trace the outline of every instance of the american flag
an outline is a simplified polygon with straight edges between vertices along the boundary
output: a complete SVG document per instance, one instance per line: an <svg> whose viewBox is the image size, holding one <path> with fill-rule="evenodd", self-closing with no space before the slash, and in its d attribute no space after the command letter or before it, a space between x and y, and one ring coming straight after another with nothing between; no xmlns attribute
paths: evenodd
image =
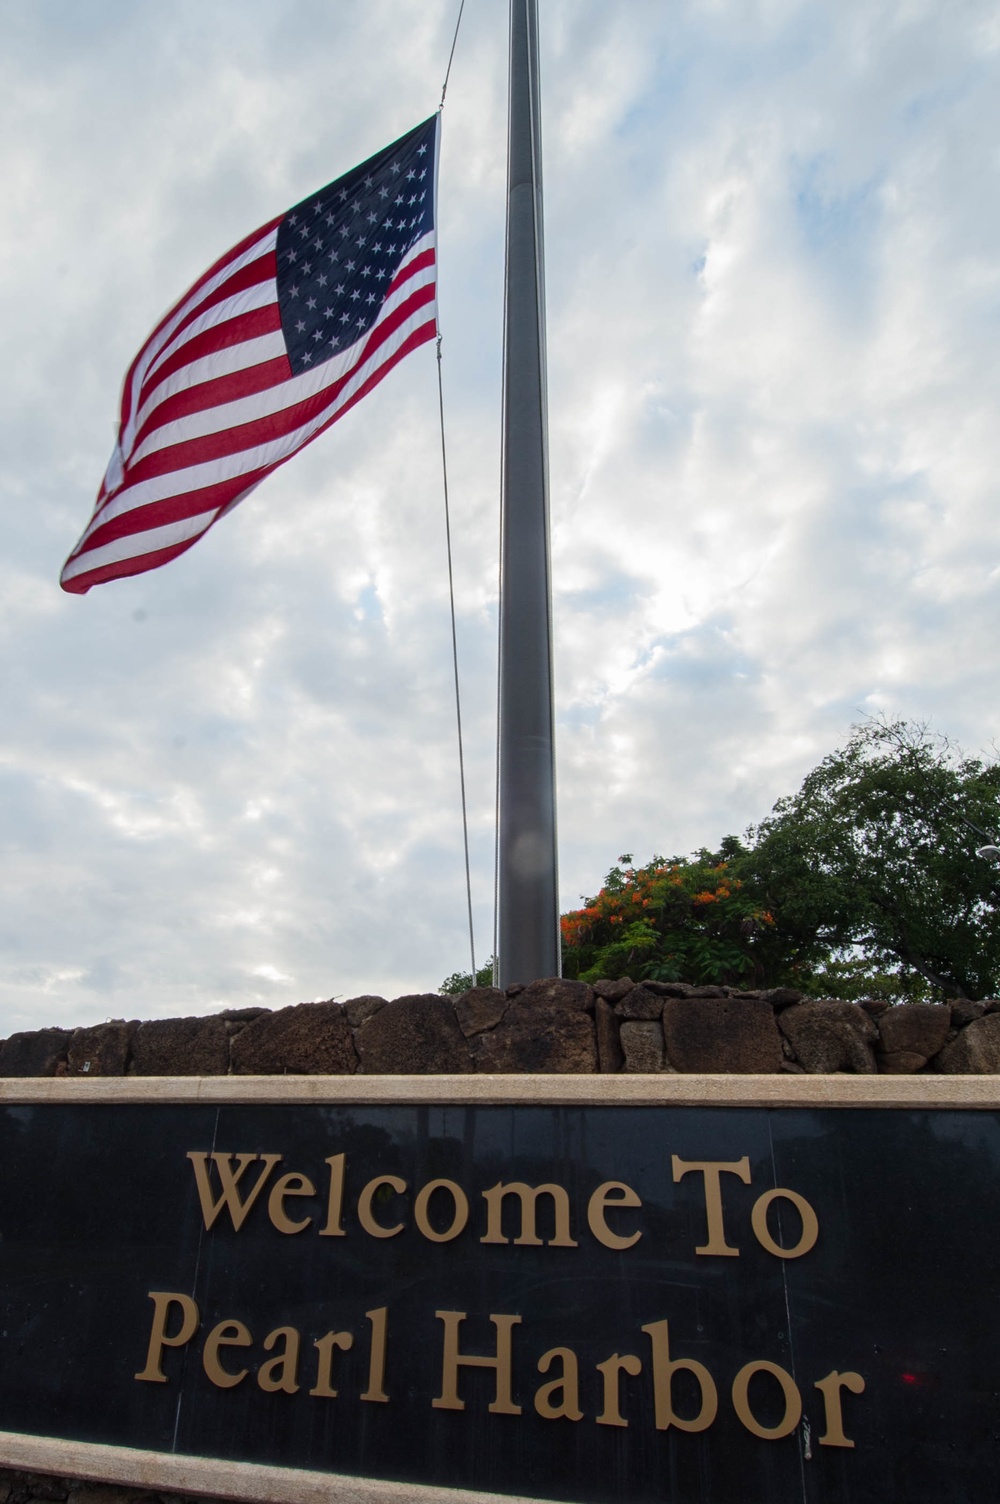
<svg viewBox="0 0 1000 1504"><path fill-rule="evenodd" d="M240 242L205 273L155 327L126 374L122 393L119 435L90 523L63 568L60 584L68 592L83 593L97 583L154 569L183 552L275 469L336 421L412 350L436 336L434 191L438 116L434 116L390 146Z"/></svg>

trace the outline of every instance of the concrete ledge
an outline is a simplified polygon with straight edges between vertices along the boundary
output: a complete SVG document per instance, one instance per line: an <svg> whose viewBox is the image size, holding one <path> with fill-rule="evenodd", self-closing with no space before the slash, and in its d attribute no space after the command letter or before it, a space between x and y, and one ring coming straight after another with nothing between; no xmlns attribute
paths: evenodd
<svg viewBox="0 0 1000 1504"><path fill-rule="evenodd" d="M396 1105L559 1105L714 1106L969 1109L1000 1110L1000 1075L939 1076L926 1074L905 1076L805 1075L542 1075L479 1075L447 1076L275 1076L15 1078L0 1079L0 1104L199 1103L356 1103Z"/></svg>
<svg viewBox="0 0 1000 1504"><path fill-rule="evenodd" d="M239 1501L258 1501L262 1504L545 1504L524 1497L375 1480L225 1460L208 1459L0 1432L0 1465L23 1470L113 1484Z"/></svg>

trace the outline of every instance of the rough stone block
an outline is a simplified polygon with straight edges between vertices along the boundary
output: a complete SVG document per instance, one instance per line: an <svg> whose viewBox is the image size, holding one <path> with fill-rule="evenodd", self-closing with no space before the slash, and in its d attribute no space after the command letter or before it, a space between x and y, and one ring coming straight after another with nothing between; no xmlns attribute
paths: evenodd
<svg viewBox="0 0 1000 1504"><path fill-rule="evenodd" d="M634 987L616 1003L615 1011L620 1018L630 1020L646 1020L659 1019L662 1014L664 1006L664 999L642 984Z"/></svg>
<svg viewBox="0 0 1000 1504"><path fill-rule="evenodd" d="M366 1021L356 1033L355 1040L363 1074L464 1074L473 1071L468 1045L459 1027L451 1000L435 994L405 996L388 1003Z"/></svg>
<svg viewBox="0 0 1000 1504"><path fill-rule="evenodd" d="M506 994L503 990L492 987L475 987L458 997L454 1003L456 1017L463 1034L467 1038L492 1028L502 1019L508 1005Z"/></svg>
<svg viewBox="0 0 1000 1504"><path fill-rule="evenodd" d="M360 1028L369 1018L386 1006L387 1000L377 995L362 995L347 1000L342 1004L352 1029Z"/></svg>
<svg viewBox="0 0 1000 1504"><path fill-rule="evenodd" d="M128 1074L143 1076L179 1076L226 1075L229 1068L229 1041L224 1020L218 1015L149 1021L141 1024L132 1038L132 1056Z"/></svg>
<svg viewBox="0 0 1000 1504"><path fill-rule="evenodd" d="M621 1026L621 1047L623 1052L626 1073L663 1073L666 1067L666 1057L663 1030L658 1020L635 1020L624 1022Z"/></svg>
<svg viewBox="0 0 1000 1504"><path fill-rule="evenodd" d="M620 1034L618 1021L611 1003L598 995L595 1007L595 1024L599 1069L601 1073L619 1073L624 1063L624 1057L620 1041Z"/></svg>
<svg viewBox="0 0 1000 1504"><path fill-rule="evenodd" d="M933 1058L933 1067L943 1073L956 1074L1000 1074L1000 1013L991 1013L971 1022Z"/></svg>
<svg viewBox="0 0 1000 1504"><path fill-rule="evenodd" d="M295 1005L266 1014L247 1026L231 1043L232 1072L239 1075L316 1074L351 1074L356 1071L358 1062L347 1014L343 1006L335 1001Z"/></svg>
<svg viewBox="0 0 1000 1504"><path fill-rule="evenodd" d="M951 1023L951 1011L947 1005L928 1003L911 1003L892 1006L878 1017L878 1026L882 1051L887 1055L903 1052L921 1055L925 1063L944 1046Z"/></svg>
<svg viewBox="0 0 1000 1504"><path fill-rule="evenodd" d="M919 1053L904 1050L896 1052L880 1052L878 1056L878 1068L881 1073L888 1074L909 1074L916 1073L924 1068L927 1064L927 1057Z"/></svg>
<svg viewBox="0 0 1000 1504"><path fill-rule="evenodd" d="M949 1002L952 1025L959 1027L966 1026L982 1017L986 1011L986 1006L982 1002L966 999L956 999Z"/></svg>
<svg viewBox="0 0 1000 1504"><path fill-rule="evenodd" d="M492 1030L478 1035L471 1042L472 1053L478 1072L513 1074L521 1072L571 1074L596 1072L598 1067L597 1045L594 1022L587 1013L574 1006L534 1004L522 1006L519 998L508 1010L503 1020Z"/></svg>
<svg viewBox="0 0 1000 1504"><path fill-rule="evenodd" d="M0 1044L0 1077L25 1077L38 1076L49 1077L64 1073L67 1053L71 1032L60 1028L49 1028L44 1030L16 1032Z"/></svg>
<svg viewBox="0 0 1000 1504"><path fill-rule="evenodd" d="M799 990L787 987L777 987L761 991L759 995L763 1001L767 1002L776 1012L803 1000L803 995Z"/></svg>
<svg viewBox="0 0 1000 1504"><path fill-rule="evenodd" d="M635 984L630 978L625 977L617 979L602 979L592 984L595 995L613 1003L617 1002L627 994Z"/></svg>
<svg viewBox="0 0 1000 1504"><path fill-rule="evenodd" d="M589 985L582 982L558 978L537 980L527 985L517 997L518 1005L524 1007L560 1007L576 1009L593 1013L595 998L593 990Z"/></svg>
<svg viewBox="0 0 1000 1504"><path fill-rule="evenodd" d="M778 1017L778 1025L792 1045L798 1060L808 1073L836 1073L875 1074L876 1068L873 1046L878 1031L868 1014L855 1004L835 1001L816 1001L797 1004L782 1011Z"/></svg>
<svg viewBox="0 0 1000 1504"><path fill-rule="evenodd" d="M772 1073L780 1071L782 1064L781 1040L771 1005L759 1000L691 996L685 999L668 999L664 1005L662 1022L668 1060L681 1073L703 1072Z"/></svg>
<svg viewBox="0 0 1000 1504"><path fill-rule="evenodd" d="M121 1076L125 1074L128 1064L131 1040L139 1026L137 1021L129 1022L115 1020L103 1024L75 1030L70 1039L67 1058L68 1075Z"/></svg>

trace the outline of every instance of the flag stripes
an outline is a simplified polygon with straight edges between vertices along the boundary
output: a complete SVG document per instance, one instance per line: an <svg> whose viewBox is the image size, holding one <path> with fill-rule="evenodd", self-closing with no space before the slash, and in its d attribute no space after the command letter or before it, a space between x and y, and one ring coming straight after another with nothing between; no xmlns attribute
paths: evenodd
<svg viewBox="0 0 1000 1504"><path fill-rule="evenodd" d="M300 297L300 287L283 285L279 265L279 235L298 218L294 211L253 233L214 264L159 322L132 363L123 386L119 440L102 483L90 523L64 567L60 583L68 592L83 593L100 582L153 569L182 553L274 470L346 413L407 354L436 335L435 237L430 204L390 264L384 258L362 268L367 278L374 268L388 286L366 281L364 303L376 306L363 318L353 318L362 304L358 290L322 311L328 318L315 365L300 351L293 371L288 319L301 310L281 301ZM351 183L357 202L341 212L356 217L373 202L371 175L363 179L369 195L362 203L361 172L377 163L384 171L374 182L394 182L401 142L338 182ZM364 325L354 339L334 331ZM331 266L319 285L344 275ZM378 241L361 261L384 250ZM333 204L335 184L323 192Z"/></svg>

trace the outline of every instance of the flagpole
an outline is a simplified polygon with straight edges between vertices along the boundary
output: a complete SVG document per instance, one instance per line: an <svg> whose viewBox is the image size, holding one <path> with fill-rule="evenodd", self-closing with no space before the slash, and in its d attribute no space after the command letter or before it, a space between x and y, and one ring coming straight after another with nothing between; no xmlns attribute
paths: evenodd
<svg viewBox="0 0 1000 1504"><path fill-rule="evenodd" d="M506 246L500 640L498 811L498 979L500 986L561 974L558 901L547 444L547 418L541 156L536 0L511 0L507 235Z"/></svg>

